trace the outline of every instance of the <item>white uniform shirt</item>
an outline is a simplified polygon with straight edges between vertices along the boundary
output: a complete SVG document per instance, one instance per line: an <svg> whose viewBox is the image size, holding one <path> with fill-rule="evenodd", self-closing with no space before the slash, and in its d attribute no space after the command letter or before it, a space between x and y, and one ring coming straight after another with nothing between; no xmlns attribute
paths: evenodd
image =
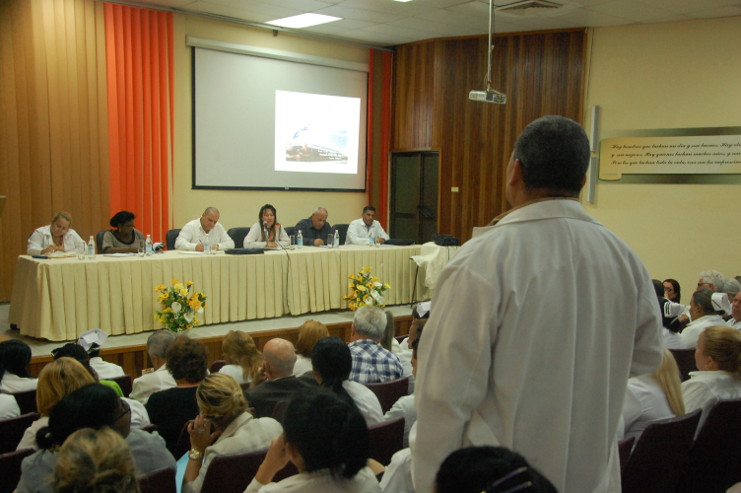
<svg viewBox="0 0 741 493"><path fill-rule="evenodd" d="M379 482L368 467L364 467L352 479L335 479L330 473L329 469L324 469L317 471L301 473L288 477L276 483L262 484L255 479L251 481L244 493L358 493L381 493Z"/></svg>
<svg viewBox="0 0 741 493"><path fill-rule="evenodd" d="M406 395L399 398L388 411L384 414L384 421L389 421L402 416L405 420L405 424L403 442L403 447L409 447L409 433L411 428L417 419L417 412L414 403L414 395Z"/></svg>
<svg viewBox="0 0 741 493"><path fill-rule="evenodd" d="M686 349L695 348L697 345L697 341L701 333L707 328L713 326L725 326L726 324L720 315L705 315L690 322L681 333L682 343L681 349Z"/></svg>
<svg viewBox="0 0 741 493"><path fill-rule="evenodd" d="M160 368L152 372L143 375L133 380L132 391L129 397L143 403L146 404L150 395L159 391L175 387L177 384L164 363Z"/></svg>
<svg viewBox="0 0 741 493"><path fill-rule="evenodd" d="M387 241L389 237L379 222L375 219L370 227L366 225L362 218L351 221L347 231L345 245L363 245L368 246L370 243L370 238L382 238Z"/></svg>
<svg viewBox="0 0 741 493"><path fill-rule="evenodd" d="M0 419L6 419L19 416L20 414L20 410L16 400L14 396L7 394L0 394Z"/></svg>
<svg viewBox="0 0 741 493"><path fill-rule="evenodd" d="M624 430L619 430L618 439L634 437L638 439L647 426L655 420L674 417L675 415L669 406L665 393L652 374L646 374L629 379L622 413L624 424Z"/></svg>
<svg viewBox="0 0 741 493"><path fill-rule="evenodd" d="M367 425L371 425L380 423L384 421L382 408L376 394L363 384L346 379L343 383L343 387L347 393L351 396L362 416L365 418Z"/></svg>
<svg viewBox="0 0 741 493"><path fill-rule="evenodd" d="M39 255L42 250L53 243L53 239L51 231L51 225L38 227L30 236L27 243L27 255ZM70 228L65 234L63 238L63 246L65 252L84 253L87 245L76 231Z"/></svg>
<svg viewBox="0 0 741 493"><path fill-rule="evenodd" d="M121 366L105 361L99 356L90 358L90 365L96 372L99 379L106 380L125 375L125 372Z"/></svg>
<svg viewBox="0 0 741 493"><path fill-rule="evenodd" d="M734 328L738 330L741 330L741 320L735 320L734 318L730 318L730 319L726 321L726 325L730 327Z"/></svg>
<svg viewBox="0 0 741 493"><path fill-rule="evenodd" d="M237 364L227 364L220 368L218 373L220 373L228 375L235 379L240 385L247 383L250 383L251 380L244 380L244 370L242 366Z"/></svg>
<svg viewBox="0 0 741 493"><path fill-rule="evenodd" d="M36 378L26 377L20 377L7 371L3 375L2 379L0 382L0 391L10 393L22 392L36 389L38 383Z"/></svg>
<svg viewBox="0 0 741 493"><path fill-rule="evenodd" d="M266 242L262 240L262 225L258 222L251 226L250 230L243 240L243 247L248 248L263 248L266 246ZM279 227L278 242L284 247L290 246L290 239L283 227Z"/></svg>
<svg viewBox="0 0 741 493"><path fill-rule="evenodd" d="M741 398L741 380L737 380L734 376L727 372L723 371L695 371L689 373L690 379L682 382L682 389L686 412L690 412L698 408L702 409L702 413L700 422L697 429L699 430L707 417L709 411L718 401Z"/></svg>
<svg viewBox="0 0 741 493"><path fill-rule="evenodd" d="M562 199L536 201L512 210L487 232L467 242L439 276L431 316L421 341L415 397L418 415L416 447L412 447L415 484L419 493L432 492L435 474L442 460L452 451L467 445L501 445L520 452L553 483L558 491L575 492L619 491L620 477L616 433L629 376L653 372L661 363L661 321L651 280L641 261L622 241L585 212L579 201Z"/></svg>
<svg viewBox="0 0 741 493"><path fill-rule="evenodd" d="M207 233L202 228L199 218L188 222L181 230L175 242L175 248L179 250L186 250L195 251L197 246L203 238L207 237L210 245L218 245L219 250L234 248L234 241L229 237L221 223L217 222L211 230Z"/></svg>

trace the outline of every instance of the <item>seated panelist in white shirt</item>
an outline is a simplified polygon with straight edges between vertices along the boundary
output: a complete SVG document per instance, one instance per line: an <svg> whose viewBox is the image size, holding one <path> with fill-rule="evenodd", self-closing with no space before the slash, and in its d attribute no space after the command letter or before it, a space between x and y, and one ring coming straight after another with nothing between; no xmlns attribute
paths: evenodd
<svg viewBox="0 0 741 493"><path fill-rule="evenodd" d="M27 255L46 255L58 252L68 252L81 253L85 252L86 245L78 233L69 227L72 221L71 215L65 212L60 211L55 214L49 225L37 228L30 236L27 243Z"/></svg>
<svg viewBox="0 0 741 493"><path fill-rule="evenodd" d="M350 245L369 245L371 237L375 244L382 244L389 239L389 235L384 230L379 221L374 219L376 211L373 206L368 205L363 208L362 217L351 222L348 228L345 244Z"/></svg>
<svg viewBox="0 0 741 493"><path fill-rule="evenodd" d="M253 224L243 241L243 247L272 248L277 248L279 243L284 247L290 246L290 239L280 223L277 222L277 213L275 207L270 204L266 204L261 207L258 215L259 221Z"/></svg>
<svg viewBox="0 0 741 493"><path fill-rule="evenodd" d="M220 213L218 209L214 207L207 207L199 219L195 219L187 223L181 230L175 242L175 247L179 250L204 251L204 245L207 241L211 250L221 250L234 248L234 242L228 235L226 231L219 221L220 217Z"/></svg>

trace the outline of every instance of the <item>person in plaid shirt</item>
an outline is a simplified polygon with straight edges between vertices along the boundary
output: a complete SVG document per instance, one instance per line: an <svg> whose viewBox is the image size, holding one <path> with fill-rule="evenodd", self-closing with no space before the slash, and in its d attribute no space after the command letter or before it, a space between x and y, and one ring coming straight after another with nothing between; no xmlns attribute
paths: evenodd
<svg viewBox="0 0 741 493"><path fill-rule="evenodd" d="M399 358L390 351L382 347L379 342L384 333L386 322L386 317L384 312L381 308L369 306L359 308L356 312L353 320L351 337L352 341L349 345L352 357L352 368L349 379L361 383L377 383L402 378L403 370Z"/></svg>

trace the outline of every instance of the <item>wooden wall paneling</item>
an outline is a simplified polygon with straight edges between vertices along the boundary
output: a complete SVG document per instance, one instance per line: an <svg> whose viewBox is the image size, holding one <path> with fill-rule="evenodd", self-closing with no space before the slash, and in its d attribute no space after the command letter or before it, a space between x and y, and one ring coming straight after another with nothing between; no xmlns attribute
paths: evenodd
<svg viewBox="0 0 741 493"><path fill-rule="evenodd" d="M584 29L563 31L499 35L495 37L492 73L493 86L508 96L507 105L498 105L469 101L468 92L473 89L484 90L488 42L486 36L432 40L397 47L394 84L394 129L392 147L396 150L417 150L421 148L431 148L440 151L440 191L439 230L467 241L474 226L482 226L508 208L504 194L506 166L516 138L527 123L540 116L556 113L580 121L583 105L585 38ZM434 75L434 83L428 84L429 74ZM459 193L450 192L453 186L459 187Z"/></svg>

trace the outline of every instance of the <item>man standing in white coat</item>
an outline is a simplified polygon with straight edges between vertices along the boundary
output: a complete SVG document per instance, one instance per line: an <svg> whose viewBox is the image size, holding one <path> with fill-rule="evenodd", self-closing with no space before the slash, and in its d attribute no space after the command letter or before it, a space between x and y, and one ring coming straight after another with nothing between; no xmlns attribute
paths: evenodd
<svg viewBox="0 0 741 493"><path fill-rule="evenodd" d="M506 171L506 196L513 209L497 218L488 231L466 243L440 276L420 351L419 375L415 392L418 413L417 440L413 452L413 468L417 493L433 492L434 475L443 459L452 451L467 445L502 445L522 454L562 492L594 492L621 491L616 433L628 377L652 372L661 363L661 321L651 280L640 260L622 241L586 213L578 200L590 156L589 143L583 130L574 120L548 115L529 124L518 139Z"/></svg>

